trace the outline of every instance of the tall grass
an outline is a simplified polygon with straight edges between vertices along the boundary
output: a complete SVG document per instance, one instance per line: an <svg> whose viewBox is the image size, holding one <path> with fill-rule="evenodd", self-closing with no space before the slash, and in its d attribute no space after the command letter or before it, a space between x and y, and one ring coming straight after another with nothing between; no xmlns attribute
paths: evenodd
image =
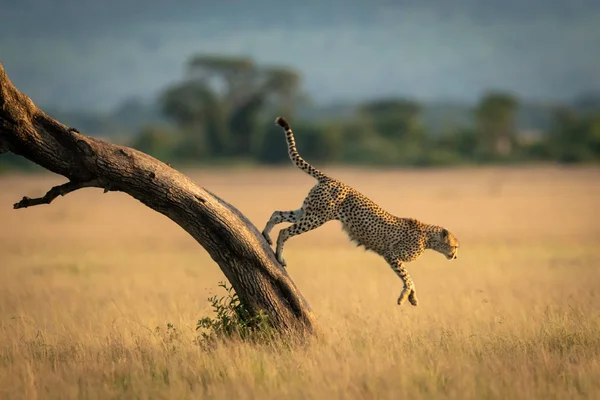
<svg viewBox="0 0 600 400"><path fill-rule="evenodd" d="M225 278L207 254L179 226L124 195L87 189L59 199L51 205L15 211L10 206L24 195L37 196L61 179L47 176L0 176L0 399L108 399L112 398L169 399L227 398L378 399L535 399L596 398L600 392L600 254L597 206L600 202L599 169L528 168L412 172L332 171L396 214L442 224L454 232L463 244L457 261L447 262L442 256L428 253L408 267L419 292L419 307L395 305L402 285L382 259L350 245L335 222L286 243L287 268L316 313L325 338L299 346L280 343L247 343L223 340L212 346L202 346L195 323L212 312L208 297L226 294L217 284ZM296 209L313 182L298 171L212 171L190 171L195 179L239 207L261 228L273 210ZM502 188L494 187L501 177Z"/></svg>

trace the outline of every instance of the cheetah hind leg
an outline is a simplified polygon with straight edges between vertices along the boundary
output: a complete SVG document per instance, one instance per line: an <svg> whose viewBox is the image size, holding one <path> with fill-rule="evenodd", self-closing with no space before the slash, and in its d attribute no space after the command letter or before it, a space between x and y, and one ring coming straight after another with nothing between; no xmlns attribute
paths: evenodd
<svg viewBox="0 0 600 400"><path fill-rule="evenodd" d="M282 255L284 243L290 238L315 229L327 222L326 220L321 219L311 216L304 215L304 216L291 226L280 230L277 241L276 254L277 261L285 268L286 263Z"/></svg>
<svg viewBox="0 0 600 400"><path fill-rule="evenodd" d="M302 209L286 211L274 211L262 232L263 236L269 245L273 244L269 234L275 225L284 222L295 223L304 213Z"/></svg>
<svg viewBox="0 0 600 400"><path fill-rule="evenodd" d="M414 306L418 306L418 300L414 283L407 270L403 263L399 259L394 259L389 262L392 269L401 280L403 281L404 287L397 301L398 305L402 305L407 299Z"/></svg>

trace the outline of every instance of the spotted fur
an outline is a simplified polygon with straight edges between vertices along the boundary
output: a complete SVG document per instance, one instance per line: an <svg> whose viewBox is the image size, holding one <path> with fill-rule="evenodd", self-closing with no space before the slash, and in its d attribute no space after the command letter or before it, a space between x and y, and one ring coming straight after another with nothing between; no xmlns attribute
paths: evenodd
<svg viewBox="0 0 600 400"><path fill-rule="evenodd" d="M361 193L345 184L324 174L304 160L297 151L292 130L288 122L283 117L278 117L275 122L284 129L287 141L289 157L296 166L316 179L317 183L310 191L299 210L287 211L275 211L267 223L262 233L268 243L272 244L269 234L275 225L286 221L293 224L279 231L276 247L276 256L279 263L285 267L286 263L282 255L283 245L289 238L315 229L332 220L340 221L344 230L352 241L361 246L382 256L405 285L398 299L398 305L408 300L415 307L418 303L415 286L404 264L415 260L427 249L432 249L446 256L449 260L457 258L459 243L455 236L447 230L439 226L426 224L411 218L400 218L389 213Z"/></svg>

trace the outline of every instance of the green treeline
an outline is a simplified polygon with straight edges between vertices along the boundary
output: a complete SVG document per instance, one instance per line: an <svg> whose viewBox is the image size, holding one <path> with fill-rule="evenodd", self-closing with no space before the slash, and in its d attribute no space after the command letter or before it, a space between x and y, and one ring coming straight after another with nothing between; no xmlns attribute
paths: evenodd
<svg viewBox="0 0 600 400"><path fill-rule="evenodd" d="M301 154L311 162L397 166L424 166L547 161L568 163L600 161L600 96L590 96L577 105L557 105L550 107L544 129L531 132L519 131L517 121L521 101L510 93L495 91L486 92L468 112L467 122L442 128L442 132L429 132L424 121L424 105L410 99L398 98L373 99L357 105L349 115L317 118L301 117L298 112L310 100L301 90L301 77L294 69L284 66L259 65L249 58L199 54L188 61L183 79L163 90L157 101L159 117L149 121L143 119L133 135L128 135L128 144L167 162L183 164L209 163L214 164L248 163L275 164L288 162L283 132L272 123L276 115L285 116L292 124ZM129 109L120 109L120 116L132 118L135 113L135 105L128 104ZM15 159L2 156L0 162L6 164Z"/></svg>

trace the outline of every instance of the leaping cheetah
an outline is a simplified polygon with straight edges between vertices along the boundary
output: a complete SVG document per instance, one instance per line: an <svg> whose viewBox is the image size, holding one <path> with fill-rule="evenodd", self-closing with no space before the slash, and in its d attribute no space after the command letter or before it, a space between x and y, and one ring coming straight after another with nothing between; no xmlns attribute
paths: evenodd
<svg viewBox="0 0 600 400"><path fill-rule="evenodd" d="M426 224L411 218L401 218L390 214L358 191L341 182L326 175L305 161L299 154L296 148L294 135L288 122L282 117L278 117L274 122L285 130L288 147L289 157L297 167L313 177L318 181L305 199L301 208L297 210L273 212L262 233L268 243L272 244L269 234L274 226L282 221L294 224L279 231L276 248L276 257L279 263L285 267L286 263L282 255L283 245L289 238L312 230L331 220L339 220L351 240L380 255L388 262L392 269L403 281L404 287L397 301L400 306L408 299L413 306L417 306L418 302L415 286L404 264L415 260L428 248L445 255L450 261L457 258L459 242L455 236L446 229L439 226Z"/></svg>

